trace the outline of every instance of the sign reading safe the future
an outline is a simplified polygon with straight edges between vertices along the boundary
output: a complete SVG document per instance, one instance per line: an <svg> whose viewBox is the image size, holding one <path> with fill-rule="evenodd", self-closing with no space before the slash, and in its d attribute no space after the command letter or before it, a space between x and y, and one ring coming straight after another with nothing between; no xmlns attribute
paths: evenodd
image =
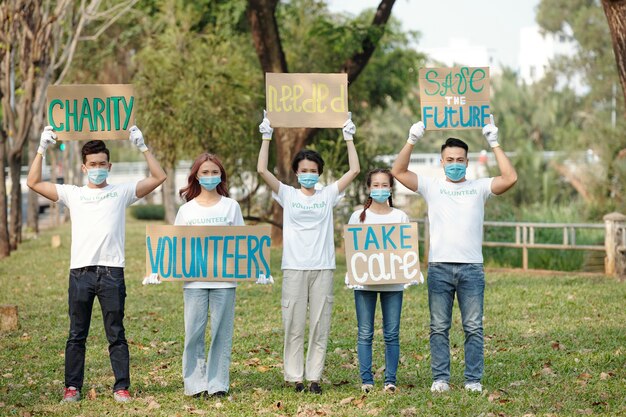
<svg viewBox="0 0 626 417"><path fill-rule="evenodd" d="M103 84L101 85L67 85L49 86L47 93L47 112L48 124L52 126L60 140L128 139L128 130L135 122L135 106L136 102L132 84Z"/></svg>
<svg viewBox="0 0 626 417"><path fill-rule="evenodd" d="M353 285L402 284L406 284L420 279L420 273L417 223L375 224L352 224L344 226L344 243L346 254L348 282Z"/></svg>
<svg viewBox="0 0 626 417"><path fill-rule="evenodd" d="M156 273L162 281L248 281L270 276L270 226L181 226L147 225L146 230L146 277Z"/></svg>
<svg viewBox="0 0 626 417"><path fill-rule="evenodd" d="M422 115L422 119L427 130L464 129L474 129L481 128L489 122L490 89L489 74L489 67L456 67L452 68L424 68L419 70L419 81Z"/></svg>
<svg viewBox="0 0 626 417"><path fill-rule="evenodd" d="M347 74L295 73L266 73L266 104L267 116L273 127L307 127L330 128L342 127L348 117L348 107Z"/></svg>

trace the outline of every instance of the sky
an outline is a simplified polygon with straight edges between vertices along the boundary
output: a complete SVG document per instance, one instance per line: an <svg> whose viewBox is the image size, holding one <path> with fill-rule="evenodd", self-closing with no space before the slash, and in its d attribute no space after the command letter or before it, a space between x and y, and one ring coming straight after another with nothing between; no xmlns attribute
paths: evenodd
<svg viewBox="0 0 626 417"><path fill-rule="evenodd" d="M465 38L473 45L485 45L490 55L494 57L495 62L516 70L519 50L519 32L521 28L535 25L535 10L540 0L434 0L429 1L417 0L397 0L391 14L401 21L404 30L420 31L421 35L417 45L418 50L444 47L448 45L450 38ZM379 0L327 0L328 8L334 12L347 12L355 15L364 9L377 7Z"/></svg>

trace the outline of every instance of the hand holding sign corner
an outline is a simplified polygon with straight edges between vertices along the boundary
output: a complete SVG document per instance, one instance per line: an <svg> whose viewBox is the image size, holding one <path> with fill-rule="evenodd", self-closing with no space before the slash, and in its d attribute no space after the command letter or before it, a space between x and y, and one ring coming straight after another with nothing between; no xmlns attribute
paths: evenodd
<svg viewBox="0 0 626 417"><path fill-rule="evenodd" d="M498 129L495 123L493 114L490 114L489 117L490 123L484 126L482 131L491 148L499 147L498 138Z"/></svg>

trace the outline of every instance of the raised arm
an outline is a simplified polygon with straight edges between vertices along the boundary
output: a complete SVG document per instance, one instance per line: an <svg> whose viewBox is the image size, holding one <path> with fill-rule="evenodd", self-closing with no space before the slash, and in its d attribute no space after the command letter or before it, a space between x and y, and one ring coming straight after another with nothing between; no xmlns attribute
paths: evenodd
<svg viewBox="0 0 626 417"><path fill-rule="evenodd" d="M425 130L425 125L420 121L412 125L409 132L409 136L406 143L399 153L392 166L391 173L399 182L412 191L416 192L418 188L418 177L415 173L408 170L411 155L415 144L419 139L423 137Z"/></svg>
<svg viewBox="0 0 626 417"><path fill-rule="evenodd" d="M57 137L53 131L51 126L46 126L41 134L40 145L30 168L27 178L27 186L34 191L50 200L54 202L58 201L58 194L55 184L47 181L42 181L42 163L47 147L51 144L57 143L54 139Z"/></svg>
<svg viewBox="0 0 626 417"><path fill-rule="evenodd" d="M358 175L360 171L360 165L356 149L353 140L353 136L357 130L351 119L351 113L348 113L349 117L347 121L344 123L343 132L343 136L347 146L348 156L349 170L337 181L339 193L342 193L348 186Z"/></svg>
<svg viewBox="0 0 626 417"><path fill-rule="evenodd" d="M135 194L138 198L142 198L150 193L165 181L167 177L166 174L154 156L145 144L142 133L136 126L132 126L129 130L129 139L143 154L146 160L150 174L150 175L137 183Z"/></svg>
<svg viewBox="0 0 626 417"><path fill-rule="evenodd" d="M500 175L493 178L491 185L491 192L494 194L499 195L510 189L517 181L517 174L515 169L510 161L498 143L498 129L495 125L493 115L490 115L490 123L483 127L483 133L495 155L500 173Z"/></svg>
<svg viewBox="0 0 626 417"><path fill-rule="evenodd" d="M269 149L273 132L273 128L271 127L269 119L267 119L265 109L264 112L264 116L262 122L259 126L259 130L262 135L262 143L257 162L257 172L270 188L273 192L277 193L279 192L280 182L268 168L269 153Z"/></svg>

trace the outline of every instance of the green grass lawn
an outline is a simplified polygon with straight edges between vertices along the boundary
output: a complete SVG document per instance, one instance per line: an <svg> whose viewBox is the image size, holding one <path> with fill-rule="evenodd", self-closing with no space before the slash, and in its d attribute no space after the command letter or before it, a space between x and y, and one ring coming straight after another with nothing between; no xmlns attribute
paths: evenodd
<svg viewBox="0 0 626 417"><path fill-rule="evenodd" d="M382 393L383 344L379 316L374 348L374 369L378 369L375 390L366 397L361 396L356 351L356 322L352 292L343 287L344 259L338 256L333 317L323 382L324 395L297 394L282 381L282 330L280 304L280 250L273 250L272 265L277 283L266 287L244 282L237 290L236 315L230 397L221 400L184 398L180 368L184 335L182 290L180 284L170 283L146 287L141 286L145 265L145 223L129 219L127 229L127 296L125 325L131 354L132 403L116 404L110 392L113 381L99 306L95 303L91 334L88 338L84 398L79 404L59 404L63 386L64 348L68 330L67 299L70 236L69 225L44 233L37 239L26 241L11 257L0 262L0 302L19 305L20 331L0 335L0 415L8 416L197 415L236 416L529 416L626 415L626 285L608 277L494 272L488 271L485 310L485 390L482 395L470 395L463 390L463 338L458 310L455 306L451 343L452 351L452 391L442 395L430 394L427 287L411 287L405 294L401 332L401 364L398 371L398 394L390 395ZM54 250L50 244L52 234L61 234L62 246Z"/></svg>

